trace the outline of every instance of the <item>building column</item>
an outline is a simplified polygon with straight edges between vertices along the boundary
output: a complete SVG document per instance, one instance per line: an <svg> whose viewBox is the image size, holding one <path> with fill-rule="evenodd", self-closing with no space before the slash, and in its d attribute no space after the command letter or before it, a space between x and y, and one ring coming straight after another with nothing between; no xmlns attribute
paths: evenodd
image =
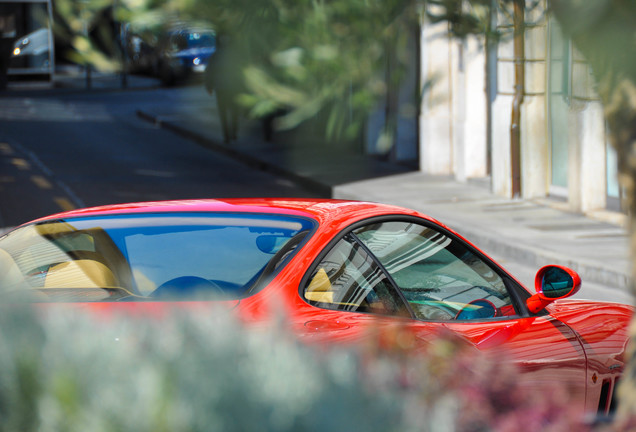
<svg viewBox="0 0 636 432"><path fill-rule="evenodd" d="M465 181L470 178L486 177L487 173L487 130L486 126L487 118L487 95L485 91L486 81L485 69L486 55L483 46L476 37L469 37L464 41L456 41L452 48L451 69L454 73L452 84L452 105L453 115L452 119L453 153L453 164L455 179L459 181Z"/></svg>
<svg viewBox="0 0 636 432"><path fill-rule="evenodd" d="M497 60L496 64L497 84L496 96L491 106L492 117L491 122L491 187L493 192L498 195L510 197L512 193L512 177L510 144L511 140L511 115L514 96L515 77L513 40L508 37L499 41L496 50ZM502 26L502 16L497 23Z"/></svg>
<svg viewBox="0 0 636 432"><path fill-rule="evenodd" d="M422 39L422 73L425 81L431 83L424 97L420 121L420 170L431 175L453 175L457 181L465 181L469 178L483 177L487 174L486 121L487 96L485 92L485 52L477 37L470 37L463 41L450 38L447 23L433 25L427 24L423 26Z"/></svg>
<svg viewBox="0 0 636 432"><path fill-rule="evenodd" d="M452 95L451 78L452 74L450 57L451 53L451 41L446 23L431 24L427 22L422 26L421 43L421 69L423 84L427 89L423 98L420 119L420 170L425 173L433 175L452 175L453 146L452 131L452 106L451 101Z"/></svg>
<svg viewBox="0 0 636 432"><path fill-rule="evenodd" d="M569 115L570 154L568 164L568 206L573 211L584 213L591 211L605 209L606 203L607 167L606 163L605 126L603 114L603 108L600 101L586 101L574 100Z"/></svg>

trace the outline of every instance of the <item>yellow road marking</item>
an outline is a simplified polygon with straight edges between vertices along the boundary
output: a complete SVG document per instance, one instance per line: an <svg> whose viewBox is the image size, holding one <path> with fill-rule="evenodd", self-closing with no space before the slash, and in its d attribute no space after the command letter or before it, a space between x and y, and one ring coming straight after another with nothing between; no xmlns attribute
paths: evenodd
<svg viewBox="0 0 636 432"><path fill-rule="evenodd" d="M44 177L39 175L32 175L31 178L32 182L36 184L39 188L44 189L50 189L52 188L52 184Z"/></svg>
<svg viewBox="0 0 636 432"><path fill-rule="evenodd" d="M57 205L64 211L68 211L72 210L76 208L67 198L61 197L55 197L53 198Z"/></svg>
<svg viewBox="0 0 636 432"><path fill-rule="evenodd" d="M30 165L28 161L24 159L20 158L12 158L11 163L21 170L26 170L30 169Z"/></svg>
<svg viewBox="0 0 636 432"><path fill-rule="evenodd" d="M2 142L1 144L0 142L0 151L2 154L7 155L13 154L13 150L9 144L7 143Z"/></svg>

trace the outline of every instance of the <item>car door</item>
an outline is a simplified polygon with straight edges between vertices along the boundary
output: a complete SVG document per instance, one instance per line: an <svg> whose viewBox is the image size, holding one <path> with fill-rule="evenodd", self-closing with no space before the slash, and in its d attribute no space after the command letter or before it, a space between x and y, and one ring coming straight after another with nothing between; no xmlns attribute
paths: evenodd
<svg viewBox="0 0 636 432"><path fill-rule="evenodd" d="M525 307L525 299L530 295L485 255L449 231L431 222L411 217L383 217L369 220L355 225L327 249L312 268L302 287L302 297L310 304L328 310L353 313L351 321L364 314L410 318L417 338L427 342L437 330L451 330L481 350L488 351L502 359L507 358L519 365L531 385L541 387L551 386L558 382L566 384L583 404L586 386L586 364L584 351L575 333L566 325L548 314L531 316ZM343 323L348 319L338 314L339 323Z"/></svg>

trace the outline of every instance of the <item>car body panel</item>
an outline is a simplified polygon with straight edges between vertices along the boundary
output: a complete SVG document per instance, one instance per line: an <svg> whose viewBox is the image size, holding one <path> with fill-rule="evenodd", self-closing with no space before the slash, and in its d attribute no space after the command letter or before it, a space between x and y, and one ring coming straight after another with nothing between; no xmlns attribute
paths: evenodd
<svg viewBox="0 0 636 432"><path fill-rule="evenodd" d="M629 327L633 314L633 307L621 304L597 302L566 300L562 300L550 307L551 315L557 319L566 323L576 334L585 352L587 365L586 383L587 387L587 403L586 407L589 411L597 408L593 405L598 402L600 414L607 414L611 408L611 399L600 400L604 394L612 394L626 366L626 346L629 339Z"/></svg>
<svg viewBox="0 0 636 432"><path fill-rule="evenodd" d="M571 389L573 396L587 406L597 404L599 394L591 395L590 401L586 403L586 356L577 335L564 323L550 316L543 316L511 319L489 320L485 322L420 322L405 318L381 317L370 314L354 313L321 309L308 305L298 294L286 298L288 307L284 310L296 333L308 341L346 344L363 340L375 334L374 328L383 327L386 332L388 326L407 327L413 334L416 342L412 348L422 350L437 337L452 332L470 343L477 349L516 363L528 378L528 385L536 388L549 387L559 382L574 384ZM300 284L301 277L281 274L271 285L281 287L280 291L266 290L256 296L243 300L237 309L248 322L253 318L254 305L280 304L281 295L290 296L284 287L290 285L295 286ZM619 353L625 347L610 341L605 348L607 352ZM304 260L299 254L295 259Z"/></svg>
<svg viewBox="0 0 636 432"><path fill-rule="evenodd" d="M633 307L619 304L565 299L556 300L537 314L529 313L524 302L531 295L530 291L500 267L496 267L499 275L509 279L506 286L512 294L515 310L512 315L473 320L425 321L398 316L386 316L369 313L335 310L317 306L304 299L302 293L309 274L328 250L352 228L367 223L388 220L415 221L445 233L472 248L473 252L493 266L494 262L474 245L436 220L416 211L395 206L366 202L312 199L220 199L120 204L70 211L38 219L35 223L73 218L135 214L232 213L275 214L306 218L317 222L316 229L304 238L294 253L263 288L241 299L213 303L233 312L239 319L253 326L268 325L272 317L283 314L286 324L302 339L310 343L349 344L367 342L377 331L406 330L412 335L412 349L423 349L437 336L451 332L478 350L487 352L515 363L521 368L528 386L549 387L558 382L567 385L573 396L589 411L607 412L610 407L609 400L602 400L604 394L612 394L618 378L624 369L627 329L633 313ZM105 317L118 313L160 317L174 308L192 310L199 308L207 312L211 306L207 301L158 302L154 301L121 301L113 303L46 304L37 307L79 307Z"/></svg>

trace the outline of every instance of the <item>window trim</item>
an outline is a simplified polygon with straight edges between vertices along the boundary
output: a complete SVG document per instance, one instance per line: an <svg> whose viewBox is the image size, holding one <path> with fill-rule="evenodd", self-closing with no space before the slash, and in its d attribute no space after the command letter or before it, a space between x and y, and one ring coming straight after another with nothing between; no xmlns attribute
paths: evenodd
<svg viewBox="0 0 636 432"><path fill-rule="evenodd" d="M367 246L354 232L356 228L352 228L343 238L344 239L349 236L356 243L365 251L371 259L379 268L386 277L390 284L392 289L397 293L397 297L401 300L402 304L408 312L411 319L417 319L414 311L397 283L389 272L378 258Z"/></svg>
<svg viewBox="0 0 636 432"><path fill-rule="evenodd" d="M479 258L497 274L501 277L509 294L516 313L515 317L494 317L487 320L509 320L513 318L523 318L532 316L525 305L525 301L531 294L513 277L503 268L466 239L437 223L420 217L400 214L387 214L389 215L376 216L358 221L348 226L331 239L316 257L314 261L309 265L298 286L298 294L302 301L311 306L327 310L335 310L320 306L311 302L305 298L304 291L312 275L320 263L339 241L343 240L347 235L351 235L364 249L366 253L369 253L373 260L380 268L390 282L393 288L397 290L401 299L405 302L407 309L411 315L413 320L423 322L439 322L435 320L422 320L415 318L412 309L406 300L403 294L385 267L379 262L377 257L356 236L353 231L360 227L376 223L393 222L400 222L415 223L433 229L455 241L459 242ZM361 311L356 313L378 315L371 312Z"/></svg>

